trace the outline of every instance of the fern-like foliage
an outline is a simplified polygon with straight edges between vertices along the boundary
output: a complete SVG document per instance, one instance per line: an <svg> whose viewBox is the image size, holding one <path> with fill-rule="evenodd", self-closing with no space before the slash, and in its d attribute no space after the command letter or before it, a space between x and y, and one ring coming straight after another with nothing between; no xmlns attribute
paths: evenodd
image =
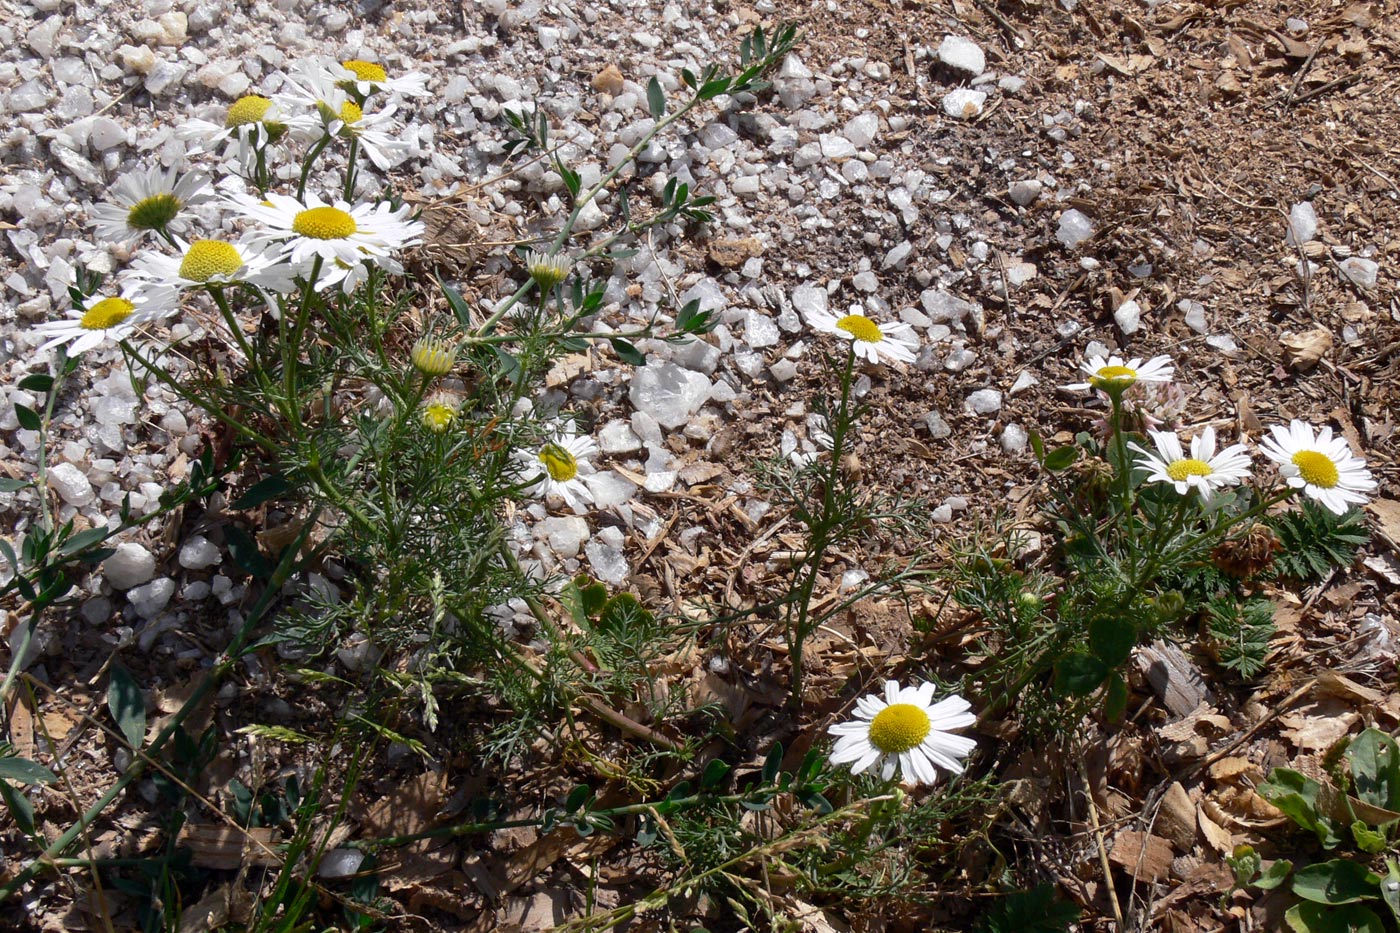
<svg viewBox="0 0 1400 933"><path fill-rule="evenodd" d="M1046 883L1026 891L1016 891L998 899L993 906L984 913L976 929L980 933L1066 933L1070 925L1078 921L1080 912L1076 906L1058 899L1053 885Z"/></svg>
<svg viewBox="0 0 1400 933"><path fill-rule="evenodd" d="M1339 516L1310 500L1304 500L1300 508L1271 516L1267 521L1283 546L1275 556L1274 577L1306 582L1319 580L1332 570L1350 565L1355 558L1357 550L1370 540L1362 511L1354 508Z"/></svg>
<svg viewBox="0 0 1400 933"><path fill-rule="evenodd" d="M1263 670L1269 651L1269 643L1276 630L1273 621L1273 606L1269 600L1262 598L1240 600L1228 594L1212 599L1207 606L1207 628L1215 644L1219 663L1244 679L1250 679Z"/></svg>

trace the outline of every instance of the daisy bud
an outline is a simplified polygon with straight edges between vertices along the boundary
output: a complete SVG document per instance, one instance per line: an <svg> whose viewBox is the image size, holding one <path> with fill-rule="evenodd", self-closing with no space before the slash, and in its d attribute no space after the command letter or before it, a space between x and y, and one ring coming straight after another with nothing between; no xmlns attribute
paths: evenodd
<svg viewBox="0 0 1400 933"><path fill-rule="evenodd" d="M425 428L436 434L445 433L455 421L459 413L461 404L460 399L452 393L440 392L432 395L424 403L420 417Z"/></svg>
<svg viewBox="0 0 1400 933"><path fill-rule="evenodd" d="M414 345L410 354L413 365L423 374L430 377L443 376L451 372L455 364L457 349L454 344L425 334Z"/></svg>
<svg viewBox="0 0 1400 933"><path fill-rule="evenodd" d="M526 256L526 266L529 273L543 291L548 291L566 279L571 271L572 265L567 258L558 255L552 256L532 251Z"/></svg>

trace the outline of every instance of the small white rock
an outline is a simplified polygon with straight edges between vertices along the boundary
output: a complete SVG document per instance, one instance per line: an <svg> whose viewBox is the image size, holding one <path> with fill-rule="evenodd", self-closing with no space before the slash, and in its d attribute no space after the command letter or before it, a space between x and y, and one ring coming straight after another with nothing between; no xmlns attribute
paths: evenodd
<svg viewBox="0 0 1400 933"><path fill-rule="evenodd" d="M1001 409L1003 400L1002 394L999 390L991 389L981 389L970 394L966 401L966 407L975 414L984 415L993 414Z"/></svg>
<svg viewBox="0 0 1400 933"><path fill-rule="evenodd" d="M205 537L201 535L195 535L188 539L182 546L178 555L178 561L181 567L191 570L200 570L218 564L221 558L220 549Z"/></svg>
<svg viewBox="0 0 1400 933"><path fill-rule="evenodd" d="M1350 257L1339 262L1339 267L1343 275L1354 284L1363 288L1373 288L1377 282L1379 266L1375 261L1361 257Z"/></svg>
<svg viewBox="0 0 1400 933"><path fill-rule="evenodd" d="M340 879L354 876L358 871L365 857L365 853L359 849L343 848L336 848L325 852L321 859L318 874L321 878L332 879Z"/></svg>
<svg viewBox="0 0 1400 933"><path fill-rule="evenodd" d="M54 490L65 503L79 507L85 506L93 501L95 495L90 481L78 467L71 463L59 463L49 468L47 476L48 485Z"/></svg>
<svg viewBox="0 0 1400 933"><path fill-rule="evenodd" d="M984 51L969 38L951 35L946 35L937 51L938 60L948 67L963 71L975 76L983 73L986 69L986 61Z"/></svg>
<svg viewBox="0 0 1400 933"><path fill-rule="evenodd" d="M1092 222L1085 214L1078 210L1072 208L1063 212L1060 217L1055 237L1067 248L1073 249L1093 235L1094 229Z"/></svg>
<svg viewBox="0 0 1400 933"><path fill-rule="evenodd" d="M1114 313L1115 322L1124 336L1129 336L1139 331L1141 327L1141 317L1142 313L1141 306L1134 300L1129 299L1122 302Z"/></svg>
<svg viewBox="0 0 1400 933"><path fill-rule="evenodd" d="M1014 182L1009 187L1009 197L1016 204L1020 206L1027 206L1035 201L1043 191L1043 184L1038 179L1026 179Z"/></svg>
<svg viewBox="0 0 1400 933"><path fill-rule="evenodd" d="M132 542L124 542L116 546L115 553L106 558L102 565L102 571L108 582L114 589L125 590L143 584L152 579L157 564L152 553L142 545Z"/></svg>
<svg viewBox="0 0 1400 933"><path fill-rule="evenodd" d="M175 580L167 577L160 577L140 586L134 587L127 591L127 598L142 618L148 619L153 618L167 607L176 590Z"/></svg>
<svg viewBox="0 0 1400 933"><path fill-rule="evenodd" d="M1288 246L1298 246L1314 240L1318 227L1318 219L1312 202L1302 202L1290 208L1288 229L1285 241Z"/></svg>
<svg viewBox="0 0 1400 933"><path fill-rule="evenodd" d="M956 119L973 119L982 113L987 96L985 92L964 88L957 88L947 93L942 99L942 108L947 115Z"/></svg>
<svg viewBox="0 0 1400 933"><path fill-rule="evenodd" d="M1000 437L1000 444L1004 452L1008 454L1015 454L1024 450L1028 442L1028 433L1018 424L1012 423L1005 427Z"/></svg>

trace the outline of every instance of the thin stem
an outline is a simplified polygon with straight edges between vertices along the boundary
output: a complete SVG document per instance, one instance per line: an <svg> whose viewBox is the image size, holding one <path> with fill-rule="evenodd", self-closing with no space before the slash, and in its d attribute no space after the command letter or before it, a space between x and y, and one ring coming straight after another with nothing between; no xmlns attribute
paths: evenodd
<svg viewBox="0 0 1400 933"><path fill-rule="evenodd" d="M250 638L253 630L280 595L283 586L295 570L297 557L319 514L313 513L312 518L284 553L260 597L222 655L196 686L189 698L171 717L146 750L140 751L112 787L81 815L79 820L22 870L0 887L0 904L14 894L68 849L125 789L144 774L150 763L198 706L233 668Z"/></svg>
<svg viewBox="0 0 1400 933"><path fill-rule="evenodd" d="M350 202L353 196L356 173L357 159L360 147L360 142L357 136L351 134L350 143L347 158L347 167L343 195L345 201Z"/></svg>
<svg viewBox="0 0 1400 933"><path fill-rule="evenodd" d="M173 390L183 399L199 408L217 420L229 426L242 436L267 451L274 452L281 449L282 445L244 424L227 412L224 407L188 390L157 364L137 351L127 340L122 340L119 344L125 353L138 362L160 382Z"/></svg>
<svg viewBox="0 0 1400 933"><path fill-rule="evenodd" d="M248 362L250 367L256 368L258 364L251 347L246 338L227 300L222 287L212 286L207 289L213 298L235 339Z"/></svg>
<svg viewBox="0 0 1400 933"><path fill-rule="evenodd" d="M594 185L576 200L573 210L548 248L547 256L557 255L571 235L581 213L586 206L650 145L651 141L668 126L694 109L702 101L697 93L681 108L665 116L628 151L621 160ZM527 280L513 295L503 301L477 331L477 336L489 335L506 313L528 294L533 285L533 280Z"/></svg>
<svg viewBox="0 0 1400 933"><path fill-rule="evenodd" d="M324 150L331 140L330 135L323 135L321 139L316 143L308 153L300 177L297 190L297 200L304 202L305 191L311 171L316 160Z"/></svg>

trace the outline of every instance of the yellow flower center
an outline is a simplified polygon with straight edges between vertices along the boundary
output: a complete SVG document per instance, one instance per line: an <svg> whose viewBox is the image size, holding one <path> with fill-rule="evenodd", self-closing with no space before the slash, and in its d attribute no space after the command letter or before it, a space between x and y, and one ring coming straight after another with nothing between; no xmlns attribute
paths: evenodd
<svg viewBox="0 0 1400 933"><path fill-rule="evenodd" d="M257 95L249 95L240 98L229 107L225 121L225 129L257 123L262 121L272 103L271 99Z"/></svg>
<svg viewBox="0 0 1400 933"><path fill-rule="evenodd" d="M882 340L883 335L877 324L865 316L858 314L851 314L843 317L836 322L836 327L850 334L857 340L870 343L877 343Z"/></svg>
<svg viewBox="0 0 1400 933"><path fill-rule="evenodd" d="M1182 481L1191 476L1210 476L1214 472L1207 462L1198 459L1188 458L1174 461L1167 466L1166 473L1174 481Z"/></svg>
<svg viewBox="0 0 1400 933"><path fill-rule="evenodd" d="M555 482L567 482L575 478L578 473L578 466L577 459L568 451L558 444L552 442L545 445L540 452L538 458L544 465L550 476Z"/></svg>
<svg viewBox="0 0 1400 933"><path fill-rule="evenodd" d="M133 303L121 297L108 297L96 303L85 312L79 322L80 327L87 330L103 330L116 326L131 316L135 309Z"/></svg>
<svg viewBox="0 0 1400 933"><path fill-rule="evenodd" d="M1334 462L1326 455L1318 451L1306 450L1295 453L1291 459L1293 464L1298 468L1300 476L1309 484L1317 487L1330 489L1336 487L1339 481L1339 472Z"/></svg>
<svg viewBox="0 0 1400 933"><path fill-rule="evenodd" d="M897 703L888 706L875 715L871 723L869 734L870 741L880 751L887 754L895 754L907 751L919 745L931 731L931 722L925 710L913 704Z"/></svg>
<svg viewBox="0 0 1400 933"><path fill-rule="evenodd" d="M342 66L355 74L358 80L373 82L383 82L387 80L387 72L383 67L377 64L360 60L347 60L340 62Z"/></svg>
<svg viewBox="0 0 1400 933"><path fill-rule="evenodd" d="M196 240L190 246L179 267L179 275L185 279L205 283L215 276L231 277L243 264L237 249L229 243L216 240Z"/></svg>
<svg viewBox="0 0 1400 933"><path fill-rule="evenodd" d="M308 238L327 240L347 238L357 232L358 227L353 217L345 211L329 206L321 206L300 211L293 219L292 228L295 233Z"/></svg>
<svg viewBox="0 0 1400 933"><path fill-rule="evenodd" d="M443 433L451 425L457 414L456 410L450 405L440 402L430 402L425 407L422 414L422 420L425 427L434 433Z"/></svg>
<svg viewBox="0 0 1400 933"><path fill-rule="evenodd" d="M1126 386L1137 380L1138 374L1136 370L1125 366L1117 365L1110 365L1099 368L1089 382L1097 386L1107 383Z"/></svg>
<svg viewBox="0 0 1400 933"><path fill-rule="evenodd" d="M351 101L347 101L340 107L339 117L345 124L353 124L359 121L363 116L363 110L359 105Z"/></svg>
<svg viewBox="0 0 1400 933"><path fill-rule="evenodd" d="M128 226L136 230L163 230L178 214L182 206L182 202L171 193L161 193L140 200L129 209L127 220Z"/></svg>

